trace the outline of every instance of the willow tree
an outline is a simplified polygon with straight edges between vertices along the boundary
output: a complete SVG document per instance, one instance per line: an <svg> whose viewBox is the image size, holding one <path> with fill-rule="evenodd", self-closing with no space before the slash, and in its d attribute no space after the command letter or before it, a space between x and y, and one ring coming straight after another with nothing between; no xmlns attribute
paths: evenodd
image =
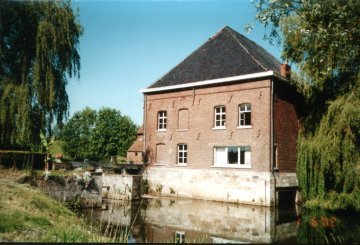
<svg viewBox="0 0 360 245"><path fill-rule="evenodd" d="M308 200L312 199L329 208L340 209L353 208L360 211L359 174L360 129L359 125L360 77L360 21L360 0L254 0L257 11L256 19L265 26L270 27L270 32L264 37L271 42L283 46L282 58L288 62L296 64L299 69L302 79L297 81L298 88L306 96L308 113L298 139L297 156L297 171L300 187L304 196Z"/></svg>
<svg viewBox="0 0 360 245"><path fill-rule="evenodd" d="M60 125L68 112L69 103L67 94L65 89L69 78L79 76L80 64L80 57L78 51L79 38L82 33L82 28L78 20L78 16L73 10L70 1L0 1L0 148L18 148L27 149L36 147L40 140L40 130L44 130L47 134L51 134L51 124L56 121Z"/></svg>

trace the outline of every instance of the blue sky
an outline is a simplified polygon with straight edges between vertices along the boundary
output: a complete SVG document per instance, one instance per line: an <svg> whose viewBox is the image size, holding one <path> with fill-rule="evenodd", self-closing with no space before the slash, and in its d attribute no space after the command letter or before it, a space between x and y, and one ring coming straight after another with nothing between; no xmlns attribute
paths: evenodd
<svg viewBox="0 0 360 245"><path fill-rule="evenodd" d="M74 1L73 5L79 7L80 21L84 28L84 33L80 40L80 48L81 64L80 79L71 79L67 87L70 104L70 116L88 106L93 109L108 107L120 110L123 115L128 115L137 125L141 125L143 120L143 95L138 91L149 86L183 60L224 26L229 26L262 46L280 60L280 48L269 45L263 38L266 31L258 22L253 30L249 35L244 33L245 24L254 23L255 10L249 0L200 0L166 1L162 0L154 1L119 1L112 1Z"/></svg>

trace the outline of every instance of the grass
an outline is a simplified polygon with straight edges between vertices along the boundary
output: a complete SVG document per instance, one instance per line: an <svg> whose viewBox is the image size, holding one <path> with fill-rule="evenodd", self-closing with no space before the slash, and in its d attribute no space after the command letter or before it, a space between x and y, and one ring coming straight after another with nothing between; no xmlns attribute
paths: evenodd
<svg viewBox="0 0 360 245"><path fill-rule="evenodd" d="M97 231L93 231L91 227L83 220L77 216L61 203L49 197L37 190L26 184L19 184L15 180L25 174L23 171L18 171L0 170L0 242L93 242L110 242L111 238L106 237Z"/></svg>

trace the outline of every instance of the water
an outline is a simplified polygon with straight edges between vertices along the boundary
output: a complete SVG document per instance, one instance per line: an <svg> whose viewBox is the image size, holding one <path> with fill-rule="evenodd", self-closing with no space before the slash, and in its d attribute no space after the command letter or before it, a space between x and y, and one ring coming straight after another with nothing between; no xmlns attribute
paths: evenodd
<svg viewBox="0 0 360 245"><path fill-rule="evenodd" d="M134 203L115 201L106 203L107 209L83 210L84 217L94 225L101 225L108 234L117 227L124 231L129 229L131 234L128 238L128 242L146 243L175 242L229 243L256 243L311 244L356 244L360 243L360 217L345 215L341 216L318 211L314 212L306 211L294 206L280 208L255 206L187 199L159 198L151 199L144 199L140 202Z"/></svg>

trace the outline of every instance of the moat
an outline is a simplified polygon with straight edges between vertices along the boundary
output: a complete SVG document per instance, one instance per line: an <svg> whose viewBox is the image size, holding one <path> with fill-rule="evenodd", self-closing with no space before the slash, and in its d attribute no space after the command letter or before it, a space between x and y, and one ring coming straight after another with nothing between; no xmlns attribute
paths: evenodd
<svg viewBox="0 0 360 245"><path fill-rule="evenodd" d="M189 199L166 198L144 198L138 202L115 201L109 200L103 204L103 209L84 209L79 212L94 226L101 226L103 230L107 230L108 234L114 231L129 231L128 242L145 243L176 242L227 243L268 243L301 244L326 244L335 243L358 244L360 240L360 221L359 216L355 216L350 213L341 215L328 213L321 211L308 211L295 206L275 207L264 207Z"/></svg>

